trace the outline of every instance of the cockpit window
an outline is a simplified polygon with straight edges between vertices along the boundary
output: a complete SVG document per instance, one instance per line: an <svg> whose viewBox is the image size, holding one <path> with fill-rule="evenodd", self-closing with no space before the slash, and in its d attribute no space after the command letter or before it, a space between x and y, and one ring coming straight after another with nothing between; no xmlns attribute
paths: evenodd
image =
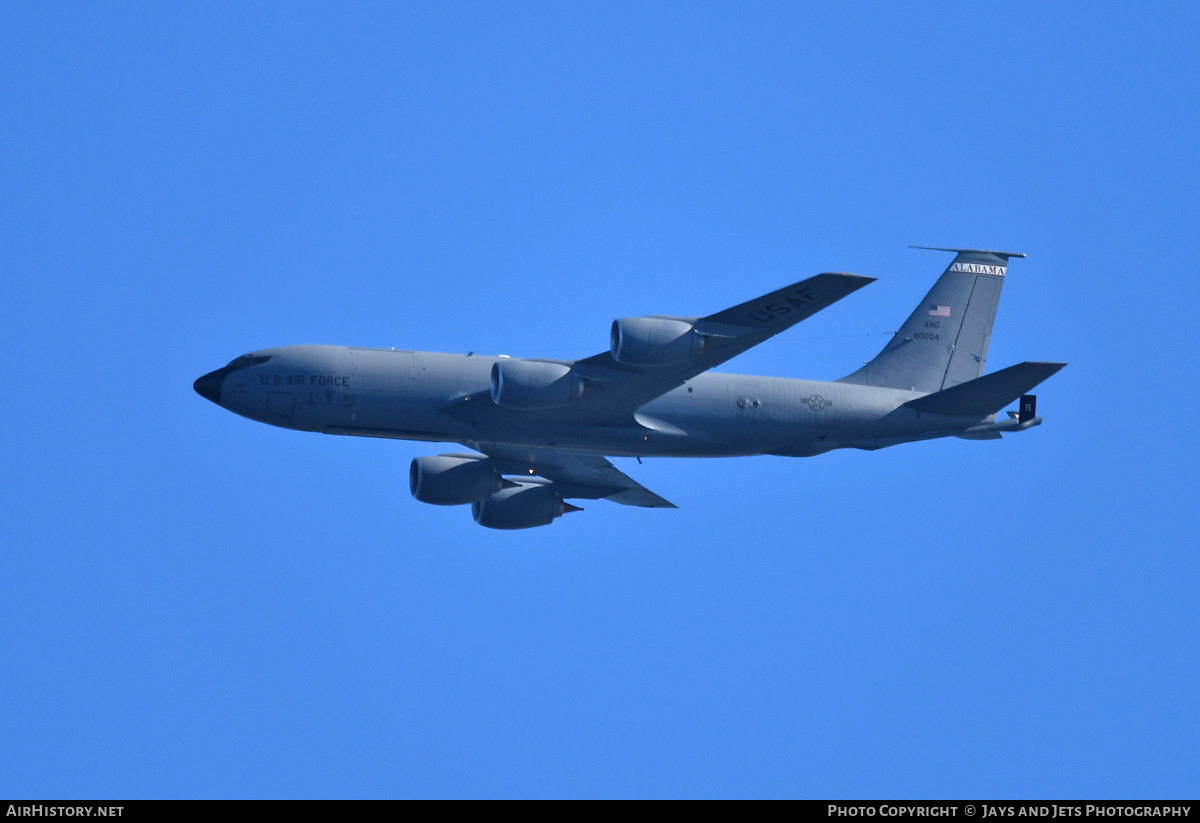
<svg viewBox="0 0 1200 823"><path fill-rule="evenodd" d="M255 356L248 354L235 359L229 363L226 368L230 371L237 370L264 363L272 358L269 356Z"/></svg>

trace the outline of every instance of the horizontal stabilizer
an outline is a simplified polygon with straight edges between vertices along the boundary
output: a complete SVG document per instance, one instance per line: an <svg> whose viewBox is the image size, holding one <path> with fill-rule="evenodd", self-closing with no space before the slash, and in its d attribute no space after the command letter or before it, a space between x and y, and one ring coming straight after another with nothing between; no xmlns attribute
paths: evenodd
<svg viewBox="0 0 1200 823"><path fill-rule="evenodd" d="M910 245L909 248L924 250L931 250L953 252L961 254L966 253L974 254L991 255L1004 258L1025 258L1026 254L1020 253L975 249L968 249L937 247L930 247L915 245Z"/></svg>
<svg viewBox="0 0 1200 823"><path fill-rule="evenodd" d="M952 416L985 416L996 413L1063 368L1067 364L1052 362L1024 362L952 387L909 401L905 405L919 412Z"/></svg>

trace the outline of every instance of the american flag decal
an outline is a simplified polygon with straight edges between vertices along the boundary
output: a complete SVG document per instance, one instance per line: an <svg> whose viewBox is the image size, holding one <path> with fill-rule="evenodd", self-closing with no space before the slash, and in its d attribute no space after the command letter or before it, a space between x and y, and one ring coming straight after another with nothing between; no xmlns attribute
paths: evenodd
<svg viewBox="0 0 1200 823"><path fill-rule="evenodd" d="M951 311L949 306L935 305L929 305L928 310L929 316L949 318L951 315Z"/></svg>

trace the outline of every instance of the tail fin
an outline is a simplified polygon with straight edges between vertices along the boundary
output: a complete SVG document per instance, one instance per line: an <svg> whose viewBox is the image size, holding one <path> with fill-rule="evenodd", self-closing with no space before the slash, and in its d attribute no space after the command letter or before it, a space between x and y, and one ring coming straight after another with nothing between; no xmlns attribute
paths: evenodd
<svg viewBox="0 0 1200 823"><path fill-rule="evenodd" d="M978 378L983 372L994 319L1009 258L1026 256L1019 253L963 249L935 249L956 252L955 258L910 317L878 356L857 371L843 378L838 382L929 392L936 392Z"/></svg>

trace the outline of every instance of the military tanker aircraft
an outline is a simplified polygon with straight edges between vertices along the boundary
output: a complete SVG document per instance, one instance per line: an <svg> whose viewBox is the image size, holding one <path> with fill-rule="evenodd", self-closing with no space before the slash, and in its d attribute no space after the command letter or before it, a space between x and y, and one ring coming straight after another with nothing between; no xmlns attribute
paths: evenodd
<svg viewBox="0 0 1200 823"><path fill-rule="evenodd" d="M224 408L253 420L300 431L460 444L474 451L413 458L409 470L410 491L418 501L439 505L470 505L475 522L491 529L517 529L548 525L562 514L581 510L566 500L606 499L633 507L676 508L612 465L604 456L812 456L837 448L875 449L932 438L994 439L1041 424L1030 390L1067 364L1027 361L984 376L985 359L1008 261L1024 254L966 249L934 249L956 253L953 261L879 355L851 374L833 382L711 373L712 369L874 281L874 277L826 272L705 317L648 316L613 320L607 351L579 360L531 359L318 345L293 345L250 352L194 381L195 392ZM999 412L1015 401L1019 408L998 419Z"/></svg>

